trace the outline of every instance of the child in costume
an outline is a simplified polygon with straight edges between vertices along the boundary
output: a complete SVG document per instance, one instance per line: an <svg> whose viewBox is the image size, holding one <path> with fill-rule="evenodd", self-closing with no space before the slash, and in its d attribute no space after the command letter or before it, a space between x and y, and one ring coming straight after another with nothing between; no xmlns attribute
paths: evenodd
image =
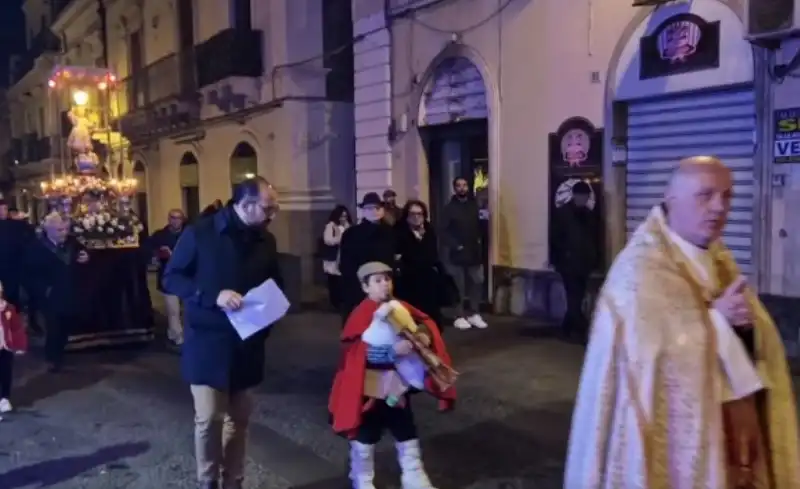
<svg viewBox="0 0 800 489"><path fill-rule="evenodd" d="M451 387L441 389L426 372L426 366L411 341L399 335L386 320L393 308L400 307L407 311L417 324L417 336L445 367L449 369L450 359L436 324L422 313L406 303L392 300L392 285L391 268L383 263L371 262L360 267L357 273L367 297L355 308L346 321L341 337L344 347L343 356L330 394L329 407L334 431L350 439L350 477L354 489L373 489L375 445L380 441L384 430L388 430L395 439L403 489L434 489L424 469L410 399L411 392L424 390L438 397L441 410L450 409L455 399L455 390Z"/></svg>
<svg viewBox="0 0 800 489"><path fill-rule="evenodd" d="M13 408L10 399L13 375L14 357L26 352L28 345L28 338L21 319L15 307L4 299L2 284L0 282L0 413L9 413Z"/></svg>

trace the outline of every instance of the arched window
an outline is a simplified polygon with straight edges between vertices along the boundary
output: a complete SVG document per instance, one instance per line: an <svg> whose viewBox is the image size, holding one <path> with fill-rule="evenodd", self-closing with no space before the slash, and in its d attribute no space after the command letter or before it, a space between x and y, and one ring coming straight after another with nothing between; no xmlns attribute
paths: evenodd
<svg viewBox="0 0 800 489"><path fill-rule="evenodd" d="M199 163L195 155L191 152L187 151L182 157L180 164L180 183L182 199L182 206L188 220L192 221L200 214L199 187Z"/></svg>
<svg viewBox="0 0 800 489"><path fill-rule="evenodd" d="M257 158L257 154L254 148L248 142L240 142L234 149L230 158L230 171L231 185L232 189L239 183L247 178L251 178L256 175L258 171Z"/></svg>

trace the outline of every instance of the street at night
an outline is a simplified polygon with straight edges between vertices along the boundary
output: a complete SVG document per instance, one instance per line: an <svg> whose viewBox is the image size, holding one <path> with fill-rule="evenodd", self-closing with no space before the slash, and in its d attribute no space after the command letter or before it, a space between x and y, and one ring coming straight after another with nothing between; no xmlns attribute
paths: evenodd
<svg viewBox="0 0 800 489"><path fill-rule="evenodd" d="M20 380L14 396L18 409L0 423L0 488L118 489L195 488L191 397L181 378L176 354L153 349L140 352L77 353L70 358L71 368L60 374L47 374L35 355L20 361ZM447 335L460 376L458 409L448 414L437 414L434 402L419 394L414 401L429 473L440 488L560 487L566 439L583 349L547 338L541 327L499 318L489 330L449 331ZM268 340L267 380L257 391L255 412L251 425L247 481L254 488L337 489L347 487L347 442L333 434L327 423L326 401L338 353L336 316L311 312L288 316ZM379 487L400 487L393 446L387 433L379 451L377 474Z"/></svg>

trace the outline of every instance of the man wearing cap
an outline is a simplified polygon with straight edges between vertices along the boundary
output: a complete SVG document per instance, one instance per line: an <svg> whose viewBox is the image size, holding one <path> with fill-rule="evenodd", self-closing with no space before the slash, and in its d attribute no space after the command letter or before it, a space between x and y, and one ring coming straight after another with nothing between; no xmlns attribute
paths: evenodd
<svg viewBox="0 0 800 489"><path fill-rule="evenodd" d="M591 190L589 184L579 180L572 188L572 198L556 211L553 222L553 233L551 233L551 247L554 267L562 277L567 303L567 309L562 325L562 333L566 339L584 341L589 321L583 311L583 304L590 276L599 264L598 228L599 224L593 210L588 207Z"/></svg>
<svg viewBox="0 0 800 489"><path fill-rule="evenodd" d="M394 268L396 251L394 232L391 226L382 221L384 204L379 195L374 192L365 194L359 206L362 212L362 220L356 225L352 226L345 231L340 242L340 269L342 276L342 314L345 320L350 313L364 298L364 291L357 277L358 268L367 262L382 262Z"/></svg>
<svg viewBox="0 0 800 489"><path fill-rule="evenodd" d="M383 218L386 223L392 226L396 224L401 219L402 209L396 205L396 192L391 189L384 190L383 196L384 216Z"/></svg>

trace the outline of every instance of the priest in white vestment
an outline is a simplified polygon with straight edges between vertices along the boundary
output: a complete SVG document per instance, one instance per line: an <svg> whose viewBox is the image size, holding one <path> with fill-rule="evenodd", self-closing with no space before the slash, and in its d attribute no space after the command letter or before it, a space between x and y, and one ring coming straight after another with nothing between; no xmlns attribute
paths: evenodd
<svg viewBox="0 0 800 489"><path fill-rule="evenodd" d="M720 239L731 204L733 185L731 171L715 157L694 157L680 162L671 179L663 204L655 207L614 262L598 298L572 423L564 482L564 489L800 489L800 464L794 396L783 346L774 324ZM742 338L750 333L749 350Z"/></svg>

